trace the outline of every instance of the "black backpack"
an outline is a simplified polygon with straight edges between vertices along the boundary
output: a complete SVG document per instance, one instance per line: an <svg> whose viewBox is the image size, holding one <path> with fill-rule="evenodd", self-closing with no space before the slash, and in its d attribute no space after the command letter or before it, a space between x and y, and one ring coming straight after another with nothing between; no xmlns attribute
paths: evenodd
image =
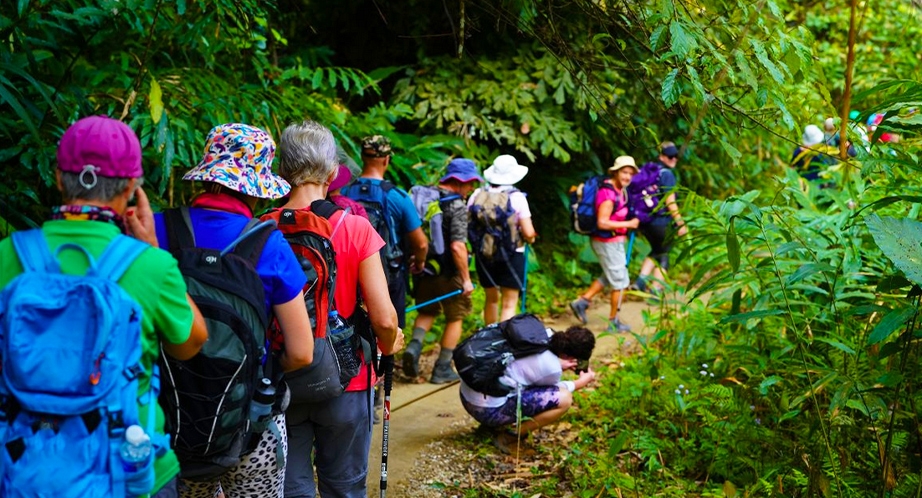
<svg viewBox="0 0 922 498"><path fill-rule="evenodd" d="M544 323L533 314L519 314L503 322L484 327L460 343L453 353L453 359L457 372L465 384L476 391L493 397L503 397L513 392L513 388L498 381L505 372L507 366L514 360L546 351L549 346L549 338Z"/></svg>
<svg viewBox="0 0 922 498"><path fill-rule="evenodd" d="M483 189L475 195L469 210L470 218L468 229L469 239L476 255L487 261L508 261L510 257L516 250L520 241L520 235L518 225L518 219L511 203L511 195L519 190L515 189L498 192Z"/></svg>
<svg viewBox="0 0 922 498"><path fill-rule="evenodd" d="M163 211L164 219L169 239L169 249L178 262L190 295L205 319L210 337L196 357L183 361L161 353L162 387L160 402L166 416L166 427L181 465L181 478L197 481L210 481L236 467L243 456L255 448L272 417L252 423L249 418L251 401L259 383L264 377L272 378L272 370L280 370L271 357L262 365L266 352L266 332L269 321L265 307L264 288L256 267L268 237L276 229L273 222L261 224L255 219L248 223L233 245L222 251L196 247L188 207Z"/></svg>

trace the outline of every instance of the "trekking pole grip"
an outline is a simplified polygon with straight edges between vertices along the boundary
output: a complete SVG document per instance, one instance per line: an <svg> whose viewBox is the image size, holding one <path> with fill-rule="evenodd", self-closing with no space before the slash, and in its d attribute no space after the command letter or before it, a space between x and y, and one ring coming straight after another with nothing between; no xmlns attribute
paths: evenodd
<svg viewBox="0 0 922 498"><path fill-rule="evenodd" d="M391 392L393 381L394 363L395 365L394 355L386 355L381 357L380 363L384 376L384 387L385 393Z"/></svg>

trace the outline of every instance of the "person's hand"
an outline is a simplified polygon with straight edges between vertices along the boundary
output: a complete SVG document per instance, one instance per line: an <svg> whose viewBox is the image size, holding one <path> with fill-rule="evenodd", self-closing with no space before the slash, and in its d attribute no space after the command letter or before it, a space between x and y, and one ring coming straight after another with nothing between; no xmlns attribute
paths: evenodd
<svg viewBox="0 0 922 498"><path fill-rule="evenodd" d="M680 237L684 236L688 233L688 229L686 224L683 222L681 226L678 228L677 235Z"/></svg>
<svg viewBox="0 0 922 498"><path fill-rule="evenodd" d="M156 247L158 244L153 213L147 196L145 192L141 187L136 190L136 197L137 205L132 208L127 208L125 216L131 235L138 239Z"/></svg>
<svg viewBox="0 0 922 498"><path fill-rule="evenodd" d="M565 358L559 358L562 370L566 371L567 370L572 370L576 368L579 362L575 359L571 358L563 359Z"/></svg>
<svg viewBox="0 0 922 498"><path fill-rule="evenodd" d="M640 221L637 217L627 221L628 225L629 224L627 228L634 229L640 228L639 227Z"/></svg>
<svg viewBox="0 0 922 498"><path fill-rule="evenodd" d="M576 389L581 389L585 387L589 384L594 380L596 376L594 371L589 367L587 367L587 370L579 374L579 378L575 382Z"/></svg>
<svg viewBox="0 0 922 498"><path fill-rule="evenodd" d="M469 297L472 293L474 289L473 282L469 279L465 279L462 285L462 297Z"/></svg>
<svg viewBox="0 0 922 498"><path fill-rule="evenodd" d="M422 274L425 268L425 260L417 261L415 255L410 255L409 262L408 266L410 270L411 274L416 275Z"/></svg>
<svg viewBox="0 0 922 498"><path fill-rule="evenodd" d="M403 349L405 345L405 339L403 331L399 326L398 328L394 340L390 348L386 348L387 350L386 352L380 343L379 348L383 354L388 355L393 355Z"/></svg>

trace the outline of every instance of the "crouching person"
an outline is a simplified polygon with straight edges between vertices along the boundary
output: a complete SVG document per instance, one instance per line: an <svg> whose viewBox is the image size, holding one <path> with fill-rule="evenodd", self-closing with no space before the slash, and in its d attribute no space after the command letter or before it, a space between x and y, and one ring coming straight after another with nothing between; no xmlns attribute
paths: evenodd
<svg viewBox="0 0 922 498"><path fill-rule="evenodd" d="M595 345L595 338L591 331L582 327L572 327L560 333L546 328L549 339L544 347L539 346L535 349L544 351L522 357L515 347L510 348L518 358L508 365L494 387L481 386L478 391L470 385L466 370L459 362L459 356L455 356L456 367L462 375L460 390L462 405L471 416L486 427L497 429L513 426L512 433L501 429L496 441L498 447L506 453L515 444L519 437L558 420L568 411L573 401L572 393L585 387L595 379L595 373L587 367L575 381L561 379L564 370L577 370L579 365L589 360ZM530 342L527 338L510 338L510 334L517 334L507 325L530 315L521 315L493 327L511 343ZM471 370L481 370L475 363L492 361L489 354L475 353ZM516 419L516 410L519 395L521 406L521 420ZM491 333L488 327L477 334ZM463 343L459 348L462 352L465 348Z"/></svg>

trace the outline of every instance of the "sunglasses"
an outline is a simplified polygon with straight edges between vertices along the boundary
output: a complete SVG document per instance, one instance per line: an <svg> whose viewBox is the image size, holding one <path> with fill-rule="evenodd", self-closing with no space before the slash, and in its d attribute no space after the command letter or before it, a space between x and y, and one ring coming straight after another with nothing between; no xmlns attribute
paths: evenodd
<svg viewBox="0 0 922 498"><path fill-rule="evenodd" d="M664 156L667 157L669 159L674 159L678 158L678 155L668 155Z"/></svg>

